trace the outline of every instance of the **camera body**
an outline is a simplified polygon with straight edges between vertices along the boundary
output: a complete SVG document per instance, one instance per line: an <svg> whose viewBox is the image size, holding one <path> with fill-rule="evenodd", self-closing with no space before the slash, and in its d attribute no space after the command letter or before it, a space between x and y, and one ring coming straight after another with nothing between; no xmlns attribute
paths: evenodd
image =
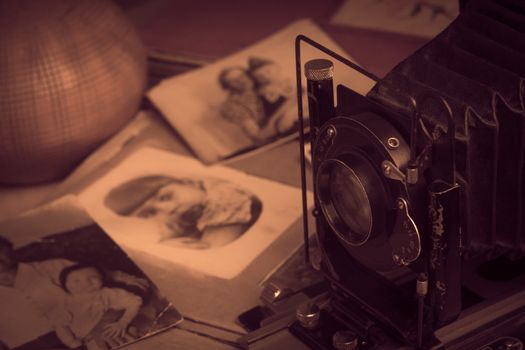
<svg viewBox="0 0 525 350"><path fill-rule="evenodd" d="M322 302L311 302L298 311L298 321L291 326L290 331L314 349L522 349L525 336L525 87L525 67L518 62L525 62L525 6L518 1L471 0L453 23L433 40L397 66L376 84L365 97L342 85L336 87L338 105L334 106L333 67L329 59L312 60L305 64L309 107L315 226L321 257L321 272L329 282L329 297ZM298 44L306 42L355 69L359 68L308 38L298 37ZM302 132L301 144L308 140ZM298 77L298 92L303 89ZM301 127L303 110L299 107Z"/></svg>

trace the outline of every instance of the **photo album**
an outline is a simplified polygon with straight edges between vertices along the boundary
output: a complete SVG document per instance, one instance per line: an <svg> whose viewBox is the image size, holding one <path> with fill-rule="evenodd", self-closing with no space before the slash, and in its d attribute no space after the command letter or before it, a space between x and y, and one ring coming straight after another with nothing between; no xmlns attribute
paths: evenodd
<svg viewBox="0 0 525 350"><path fill-rule="evenodd" d="M135 342L172 327L182 321L182 317L173 304L164 297L156 286L128 256L84 211L73 196L67 196L51 204L0 224L0 336L0 349L65 349L110 350Z"/></svg>

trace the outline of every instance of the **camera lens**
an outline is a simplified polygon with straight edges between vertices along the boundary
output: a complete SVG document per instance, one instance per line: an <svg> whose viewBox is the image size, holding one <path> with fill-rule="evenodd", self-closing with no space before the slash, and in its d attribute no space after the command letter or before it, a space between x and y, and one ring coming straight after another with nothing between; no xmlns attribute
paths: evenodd
<svg viewBox="0 0 525 350"><path fill-rule="evenodd" d="M333 180L330 185L330 190L335 209L343 221L347 224L351 231L355 233L359 238L364 239L369 233L372 221L371 212L366 193L362 185L359 180L351 169L347 167L334 167L332 174Z"/></svg>
<svg viewBox="0 0 525 350"><path fill-rule="evenodd" d="M341 247L354 259L368 268L378 271L390 271L399 267L392 259L393 248L391 240L393 236L398 213L398 198L408 198L407 187L402 180L386 176L383 164L387 160L391 166L391 170L395 172L394 167L402 171L406 168L410 159L410 150L405 137L382 115L369 112L352 115L352 117L338 116L331 119L321 127L313 146L313 170L315 189L315 205L320 213L316 216L319 235L324 238L323 244L335 250ZM420 200L426 193L422 194L413 200ZM419 214L426 217L425 208ZM339 264L335 260L339 257L335 255L333 264Z"/></svg>
<svg viewBox="0 0 525 350"><path fill-rule="evenodd" d="M317 183L319 196L321 203L321 207L329 223L339 236L350 245L356 246L365 243L368 239L370 235L373 221L371 208L367 193L361 181L352 168L343 162L335 159L331 159L324 162L319 170Z"/></svg>

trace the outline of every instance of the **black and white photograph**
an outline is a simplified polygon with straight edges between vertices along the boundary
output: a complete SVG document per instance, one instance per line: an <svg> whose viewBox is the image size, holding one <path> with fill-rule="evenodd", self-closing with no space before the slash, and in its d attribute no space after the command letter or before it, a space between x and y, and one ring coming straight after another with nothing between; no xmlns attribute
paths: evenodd
<svg viewBox="0 0 525 350"><path fill-rule="evenodd" d="M187 73L165 79L148 91L149 99L168 121L179 133L201 161L208 164L213 163L261 148L277 145L295 135L298 129L297 103L294 52L294 42L297 35L302 34L312 37L351 59L338 45L311 20L300 20L292 23L269 37L218 61ZM342 68L337 62L334 68L339 71L338 79L345 82L364 95L373 84L370 79L354 71ZM306 58L319 56L319 52L311 47L303 47L302 54Z"/></svg>
<svg viewBox="0 0 525 350"><path fill-rule="evenodd" d="M115 349L149 336L176 325L182 320L181 314L175 309L174 305L163 296L156 286L114 241L97 225L93 223L49 234L50 219L55 222L50 226L57 226L56 217L48 218L43 217L20 228L16 225L2 225L0 233L0 343L0 349L21 350L71 349L102 350ZM68 218L63 215L62 226L66 227L76 218Z"/></svg>
<svg viewBox="0 0 525 350"><path fill-rule="evenodd" d="M206 166L195 159L152 148L143 148L132 154L114 169L80 193L79 199L93 218L120 244L178 264L203 274L231 280L240 273L293 223L301 217L301 191L297 188L257 177L220 165Z"/></svg>
<svg viewBox="0 0 525 350"><path fill-rule="evenodd" d="M244 234L258 219L262 211L262 202L257 196L227 180L212 178L200 178L195 177L181 178L159 175L150 175L127 181L111 190L105 197L104 206L120 216L154 221L158 226L158 241L184 248L195 249L212 249L224 246L234 241Z"/></svg>
<svg viewBox="0 0 525 350"><path fill-rule="evenodd" d="M295 107L295 97L292 80L284 76L278 63L270 59L259 57L249 57L245 65L237 65L225 67L220 73L218 78L221 88L227 92L227 97L219 108L221 117L241 128L244 133L257 145L262 144L272 139L288 133L296 128L297 119Z"/></svg>
<svg viewBox="0 0 525 350"><path fill-rule="evenodd" d="M459 2L454 0L345 0L331 19L331 23L336 25L363 28L374 30L384 31L422 37L431 38L436 35L448 26L459 13Z"/></svg>

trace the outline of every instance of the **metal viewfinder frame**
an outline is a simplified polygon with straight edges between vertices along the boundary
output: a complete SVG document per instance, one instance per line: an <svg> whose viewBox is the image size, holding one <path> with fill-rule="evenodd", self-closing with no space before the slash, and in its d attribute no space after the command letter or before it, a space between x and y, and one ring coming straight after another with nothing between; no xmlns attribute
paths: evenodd
<svg viewBox="0 0 525 350"><path fill-rule="evenodd" d="M304 129L304 120L302 104L302 79L301 56L301 41L315 48L338 61L344 64L350 68L377 82L379 78L348 59L327 48L319 43L311 39L304 35L298 35L295 40L296 79L298 115L299 125L300 147L301 179L302 201L304 238L305 262L310 265L309 240L308 209L307 196L305 161L304 138L305 138Z"/></svg>

